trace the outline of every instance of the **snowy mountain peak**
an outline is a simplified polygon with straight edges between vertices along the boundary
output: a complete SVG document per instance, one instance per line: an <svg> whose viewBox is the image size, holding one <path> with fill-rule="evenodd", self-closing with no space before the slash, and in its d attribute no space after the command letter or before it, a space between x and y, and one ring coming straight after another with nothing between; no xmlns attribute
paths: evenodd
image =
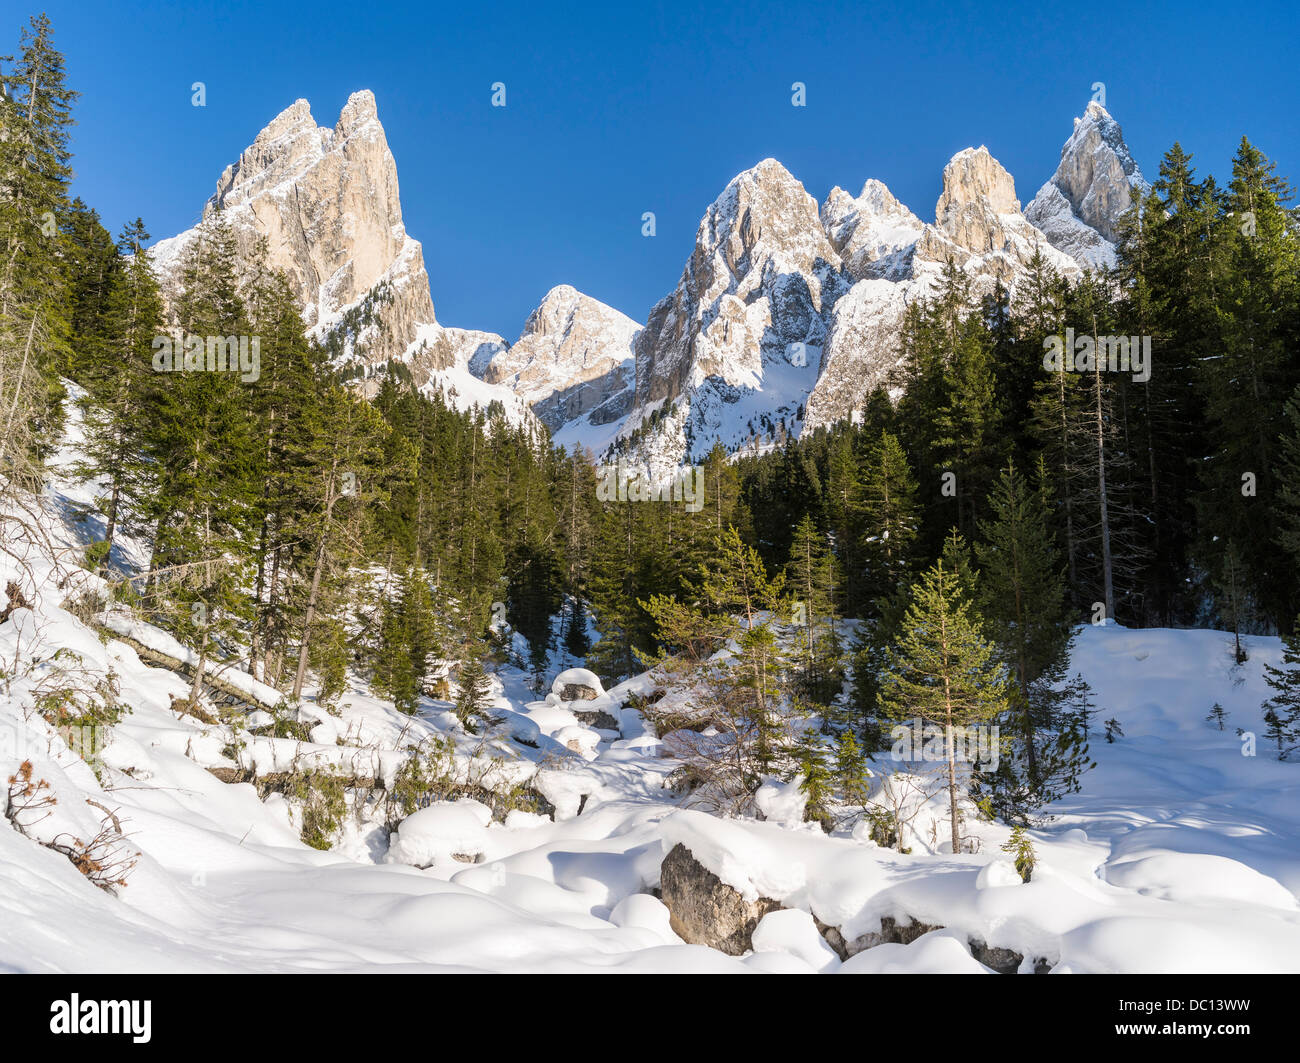
<svg viewBox="0 0 1300 1063"><path fill-rule="evenodd" d="M497 352L485 366L482 375L486 383L507 386L531 407L552 432L558 433L571 422L580 420L585 426L610 424L626 413L630 400L634 341L641 327L637 322L565 283L552 288L530 315L516 344Z"/></svg>
<svg viewBox="0 0 1300 1063"><path fill-rule="evenodd" d="M829 194L820 212L823 227L853 278L882 277L897 279L906 274L910 249L914 246L924 227L922 222L892 194L885 184L875 179L867 179L856 199L837 186Z"/></svg>
<svg viewBox="0 0 1300 1063"><path fill-rule="evenodd" d="M1124 140L1120 126L1102 105L1091 101L1083 115L1074 119L1072 134L1064 144L1057 169L1026 210L1026 216L1046 234L1050 242L1086 267L1104 268L1113 264L1118 219L1131 206L1134 193L1143 194L1148 186Z"/></svg>
<svg viewBox="0 0 1300 1063"><path fill-rule="evenodd" d="M872 178L865 181L857 199L861 209L868 211L873 215L886 215L902 212L911 213L892 193L884 183L876 179Z"/></svg>
<svg viewBox="0 0 1300 1063"><path fill-rule="evenodd" d="M779 161L768 159L734 177L706 212L697 231L694 251L674 292L654 308L637 344L637 405L641 407L676 399L684 389L713 376L729 385L752 385L761 378L765 362L782 356L789 343L818 344L825 330L821 314L840 287L840 257L822 227L816 201Z"/></svg>

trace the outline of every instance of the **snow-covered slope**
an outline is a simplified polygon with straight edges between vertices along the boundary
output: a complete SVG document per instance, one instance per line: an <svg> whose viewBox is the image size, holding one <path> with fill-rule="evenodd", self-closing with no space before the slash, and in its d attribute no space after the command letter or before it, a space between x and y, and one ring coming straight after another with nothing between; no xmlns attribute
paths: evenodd
<svg viewBox="0 0 1300 1063"><path fill-rule="evenodd" d="M43 810L10 796L0 832L0 969L15 971L942 971L985 972L989 950L1007 950L1054 972L1300 971L1300 774L1234 732L1262 733L1263 666L1281 659L1278 639L1247 637L1248 663L1234 666L1227 634L1211 631L1127 630L1112 624L1081 629L1072 664L1094 685L1099 719L1117 719L1124 733L1112 744L1093 733L1095 768L1048 826L1029 832L1039 859L1031 882L1023 884L1001 851L1008 828L971 820L977 853L946 852L937 816L924 806L905 834L911 853L879 848L863 830L802 823L798 786L772 781L760 795L758 816L723 818L700 812L663 785L676 765L629 700L656 685L648 674L603 691L580 671L554 677L559 685L592 686L595 700L565 702L533 693L520 669L502 665L477 735L458 722L448 702L427 698L414 718L368 693L355 676L335 715L307 700L286 712L309 735L276 739L261 726L267 713L236 707L211 723L174 708L189 683L141 654L177 647L141 621L96 631L94 610L76 602L97 582L75 564L90 533L81 508L95 488L68 478L76 447L75 429L28 532L5 520L0 585L14 579L29 602L0 623L0 779L30 773L58 803ZM739 895L783 906L762 918L743 957L683 943L655 892L666 856L679 844ZM390 836L385 803L413 746L442 757L440 768L478 795L403 813ZM310 769L348 781L329 852L302 844L304 801L289 781ZM131 868L113 893L95 888L53 844L86 841L103 829ZM935 927L907 944L876 944L844 961L822 940L813 917L848 940L909 919ZM50 721L55 710L100 715L99 732ZM145 553L127 542L117 561L129 570ZM1223 731L1205 717L1216 701L1228 712ZM898 763L877 762L876 789ZM513 806L523 792L545 804Z"/></svg>
<svg viewBox="0 0 1300 1063"><path fill-rule="evenodd" d="M481 376L482 368L509 345L496 334L446 327L437 323L419 325L411 343L401 356L374 367L361 384L362 393L371 398L378 387L378 379L394 362L405 365L416 388L428 396L439 394L447 405L463 412L478 410L490 413L498 410L509 425L531 429L540 440L546 437L540 422L524 400L513 389L484 381Z"/></svg>

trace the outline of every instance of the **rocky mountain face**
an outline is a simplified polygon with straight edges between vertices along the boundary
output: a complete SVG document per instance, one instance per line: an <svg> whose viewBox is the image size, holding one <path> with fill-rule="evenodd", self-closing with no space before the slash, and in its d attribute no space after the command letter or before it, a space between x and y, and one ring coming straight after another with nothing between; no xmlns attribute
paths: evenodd
<svg viewBox="0 0 1300 1063"><path fill-rule="evenodd" d="M949 260L967 272L977 296L1000 284L1012 290L1033 256L1040 253L1060 274L1077 275L1080 264L1052 245L1022 212L1011 176L983 146L958 152L946 165L933 223L924 223L877 180L868 180L856 198L835 187L821 207L779 163L769 159L734 179L701 221L694 252L675 291L655 307L637 344L636 396L624 436L656 409L673 411L657 425L658 439L638 442L642 454L662 464L704 454L716 439L731 447L780 443L781 436L849 417L875 387L889 381L907 304L928 294Z"/></svg>
<svg viewBox="0 0 1300 1063"><path fill-rule="evenodd" d="M756 415L769 431L774 420L796 421L799 404L814 382L832 306L850 286L841 257L820 221L817 202L781 164L769 158L734 178L708 209L697 230L694 250L675 291L654 307L636 344L635 401L628 423L634 428L646 416L685 399L690 409L686 421L676 426L707 449L715 437L732 447L757 431Z"/></svg>
<svg viewBox="0 0 1300 1063"><path fill-rule="evenodd" d="M789 344L820 345L825 333L825 312L845 288L839 257L819 222L817 203L781 164L770 158L734 178L706 213L697 231L695 248L675 291L653 308L636 349L636 401L639 409L677 397L685 388L711 377L730 385L748 385L762 378L764 365L786 357Z"/></svg>
<svg viewBox="0 0 1300 1063"><path fill-rule="evenodd" d="M640 325L567 285L554 288L530 317L515 345L493 333L444 326L436 320L421 245L406 232L402 219L397 172L371 91L353 93L333 129L317 127L306 100L299 100L275 117L223 173L203 211L205 219L220 210L234 233L243 263L250 261L256 242L265 239L269 265L287 273L310 332L345 357L368 367L363 390L372 393L378 384L373 370L395 361L407 366L416 385L461 407L501 405L512 422L533 424L539 419L555 432L567 425L577 431L619 420L631 404L633 341ZM156 244L151 253L167 291L175 293L185 249L197 236L197 227Z"/></svg>
<svg viewBox="0 0 1300 1063"><path fill-rule="evenodd" d="M983 146L960 151L944 168L942 192L935 206L935 223L921 225L911 245L890 252L893 260L904 264L890 271L886 279L867 272L834 308L821 374L806 404L804 427L817 427L848 417L876 387L886 385L896 365L903 321L908 303L930 294L948 260L965 270L975 295L988 294L999 282L1014 295L1016 283L1035 253L1041 254L1061 275L1078 275L1080 265L1059 250L1022 214L1011 176Z"/></svg>
<svg viewBox="0 0 1300 1063"><path fill-rule="evenodd" d="M858 278L904 279L910 272L911 251L925 226L914 214L899 202L882 182L869 178L856 199L838 187L833 188L820 210L821 223L849 273Z"/></svg>
<svg viewBox="0 0 1300 1063"><path fill-rule="evenodd" d="M402 221L396 167L370 91L352 94L333 128L317 127L306 100L299 100L279 114L223 173L204 209L204 218L222 210L246 260L258 238L266 238L270 265L288 274L307 324L321 339L337 332L342 350L374 362L401 355L415 338L419 324L436 321L420 244L408 235ZM183 251L196 234L193 229L156 245L152 255L167 288L175 285Z"/></svg>
<svg viewBox="0 0 1300 1063"><path fill-rule="evenodd" d="M1143 196L1149 188L1126 145L1119 125L1099 103L1091 102L1083 116L1075 119L1073 133L1062 148L1060 163L1051 179L1045 183L1026 210L1026 217L1043 231L1051 243L1087 268L1106 268L1114 264L1117 219L1132 205L1134 195Z"/></svg>
<svg viewBox="0 0 1300 1063"><path fill-rule="evenodd" d="M627 414L633 381L634 345L642 326L624 315L567 285L554 287L529 317L517 342L496 352L482 367L480 374L487 383L510 387L554 433L576 421L598 426L612 423Z"/></svg>
<svg viewBox="0 0 1300 1063"><path fill-rule="evenodd" d="M849 417L873 389L890 381L907 305L928 295L949 260L965 271L977 296L1001 284L1012 292L1036 252L1064 276L1113 264L1117 219L1146 185L1113 118L1095 103L1076 121L1055 173L1023 212L1011 176L984 147L964 149L948 161L932 223L923 222L878 180L867 180L856 197L836 186L820 205L780 163L769 158L734 178L705 213L676 289L652 308L644 326L566 284L548 292L513 344L496 334L446 326L436 321L420 244L403 227L395 163L369 91L354 93L332 129L316 127L307 102L300 100L277 116L222 175L203 213L224 212L246 257L264 237L272 265L288 273L310 330L342 355L367 364L370 391L378 366L402 361L417 385L462 406L501 407L513 423L546 424L555 442L603 454L615 451L664 467L703 456L717 440L729 448L776 446L788 435ZM157 244L153 254L168 289L175 290L182 253L196 229Z"/></svg>

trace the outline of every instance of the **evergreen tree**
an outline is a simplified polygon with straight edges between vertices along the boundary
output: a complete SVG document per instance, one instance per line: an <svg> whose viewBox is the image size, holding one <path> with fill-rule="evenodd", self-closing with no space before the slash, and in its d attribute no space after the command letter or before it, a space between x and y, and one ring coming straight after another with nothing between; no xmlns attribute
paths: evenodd
<svg viewBox="0 0 1300 1063"><path fill-rule="evenodd" d="M491 683L480 658L472 656L461 664L459 676L459 694L454 711L463 724L475 717L481 716L491 704Z"/></svg>
<svg viewBox="0 0 1300 1063"><path fill-rule="evenodd" d="M960 576L940 559L912 588L912 600L903 620L901 633L890 649L883 678L883 702L892 717L899 720L915 718L944 728L946 739L946 787L948 792L952 852L960 852L960 818L958 798L958 766L954 728L984 724L1007 710L1007 686L1004 667L997 659L995 647L984 637L982 625Z"/></svg>
<svg viewBox="0 0 1300 1063"><path fill-rule="evenodd" d="M834 663L839 653L834 606L837 578L834 558L823 536L816 528L810 516L805 515L795 529L785 570L785 583L794 599L794 623L798 629L800 669L806 691L816 697L829 697L838 683L834 674Z"/></svg>
<svg viewBox="0 0 1300 1063"><path fill-rule="evenodd" d="M833 781L831 772L826 762L824 749L817 739L810 737L805 739L799 755L800 792L805 796L804 821L819 822L828 833L835 828L829 807L833 794Z"/></svg>
<svg viewBox="0 0 1300 1063"><path fill-rule="evenodd" d="M1003 851L1011 854L1014 858L1016 870L1023 882L1030 882L1036 861L1036 855L1026 829L1020 825L1016 825L1012 830L1008 841L1001 847Z"/></svg>
<svg viewBox="0 0 1300 1063"><path fill-rule="evenodd" d="M865 757L852 729L847 728L838 734L835 755L835 780L846 804L856 808L865 807L869 800L871 773Z"/></svg>
<svg viewBox="0 0 1300 1063"><path fill-rule="evenodd" d="M1279 760L1284 760L1294 749L1294 745L1300 736L1300 618L1297 618L1290 633L1283 639L1283 653L1281 666L1265 665L1265 680L1275 692L1263 705L1267 734L1276 745Z"/></svg>
<svg viewBox="0 0 1300 1063"><path fill-rule="evenodd" d="M863 572L860 588L868 600L890 595L910 582L909 578L914 561L914 545L918 530L916 495L917 488L906 457L897 438L889 432L882 432L878 440L867 452L859 470L855 501L858 512L855 529L859 537L855 556L859 559Z"/></svg>
<svg viewBox="0 0 1300 1063"><path fill-rule="evenodd" d="M81 475L104 483L108 493L97 501L105 520L104 539L94 547L95 560L106 568L120 527L136 528L136 516L146 511L146 500L156 485L156 474L147 457L146 405L151 384L152 341L159 331L162 313L161 295L144 244L150 237L140 218L123 228L115 249L125 264L109 270L109 285L103 313L102 346L82 349L85 362L80 378L87 393L82 405L85 437Z"/></svg>
<svg viewBox="0 0 1300 1063"><path fill-rule="evenodd" d="M1012 681L1010 705L1026 763L1028 791L1033 794L1039 787L1039 729L1052 728L1057 721L1057 695L1054 688L1064 678L1073 632L1058 555L1048 525L1051 503L1050 486L1042 479L1036 492L1009 462L994 488L990 502L991 518L980 525L982 541L975 547L980 563L980 603L987 630L997 645Z"/></svg>

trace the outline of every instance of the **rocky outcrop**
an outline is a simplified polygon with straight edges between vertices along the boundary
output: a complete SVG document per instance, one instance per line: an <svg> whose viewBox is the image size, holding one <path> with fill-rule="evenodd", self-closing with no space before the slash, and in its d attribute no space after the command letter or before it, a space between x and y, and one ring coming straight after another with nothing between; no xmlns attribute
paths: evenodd
<svg viewBox="0 0 1300 1063"><path fill-rule="evenodd" d="M785 909L779 901L761 895L750 901L702 864L683 843L677 843L664 858L660 873L660 898L669 911L671 928L687 943L704 945L736 957L752 950L755 929L766 914ZM909 945L927 933L944 929L942 925L884 915L879 929L847 940L839 928L813 919L818 933L842 961L868 949L887 944ZM988 945L982 938L971 937L966 944L974 958L998 973L1017 974L1025 956L1015 950ZM1051 965L1041 958L1034 963L1035 973L1047 973Z"/></svg>
<svg viewBox="0 0 1300 1063"><path fill-rule="evenodd" d="M560 693L561 701L595 700L599 695L596 690L586 685L575 683L566 683Z"/></svg>
<svg viewBox="0 0 1300 1063"><path fill-rule="evenodd" d="M256 242L265 239L269 266L286 272L307 324L322 339L338 336L337 351L372 362L400 356L414 340L420 324L435 320L421 245L407 234L402 219L396 168L370 91L359 91L349 98L333 128L317 127L306 100L299 100L279 114L222 174L204 210L205 219L220 211L233 231L243 264L251 260ZM176 293L183 254L199 231L195 228L156 245L152 253L167 292Z"/></svg>
<svg viewBox="0 0 1300 1063"><path fill-rule="evenodd" d="M944 928L938 925L912 921L900 921L892 917L882 917L880 930L846 940L838 928L818 922L818 927L824 938L842 959L846 959L868 949L884 944L910 944L925 934Z"/></svg>
<svg viewBox="0 0 1300 1063"><path fill-rule="evenodd" d="M750 902L697 861L685 845L678 843L665 857L661 866L660 897L671 913L670 926L687 943L704 945L730 955L739 956L751 951L753 933L760 919L769 912L783 907L777 902L763 897Z"/></svg>
<svg viewBox="0 0 1300 1063"><path fill-rule="evenodd" d="M461 369L477 377L481 377L487 365L509 346L506 340L497 334L474 330L448 327L435 323L418 330L414 341L402 357L416 375L426 375L436 371L456 368Z"/></svg>
<svg viewBox="0 0 1300 1063"><path fill-rule="evenodd" d="M1063 275L1074 276L1080 271L1076 262L1060 251L1021 213L1012 177L984 146L962 150L945 166L942 192L936 204L934 223L914 228L906 219L887 223L898 239L916 230L913 244L894 248L874 261L891 263L883 272L872 262L865 267L866 274L835 304L819 377L807 401L803 425L805 430L848 418L875 388L888 385L901 353L901 333L907 305L930 295L945 266L952 261L968 275L974 297L990 293L999 282L1014 296L1016 285L1036 253ZM843 231L845 204L831 196L821 213L831 233ZM887 189L869 183L863 195L882 207L884 217L900 218Z"/></svg>
<svg viewBox="0 0 1300 1063"><path fill-rule="evenodd" d="M1086 268L1106 268L1114 264L1118 220L1133 203L1134 196L1144 194L1148 187L1123 138L1120 126L1099 103L1090 103L1083 116L1075 119L1073 133L1063 146L1059 166L1025 211L1026 217L1044 233L1051 243Z"/></svg>

